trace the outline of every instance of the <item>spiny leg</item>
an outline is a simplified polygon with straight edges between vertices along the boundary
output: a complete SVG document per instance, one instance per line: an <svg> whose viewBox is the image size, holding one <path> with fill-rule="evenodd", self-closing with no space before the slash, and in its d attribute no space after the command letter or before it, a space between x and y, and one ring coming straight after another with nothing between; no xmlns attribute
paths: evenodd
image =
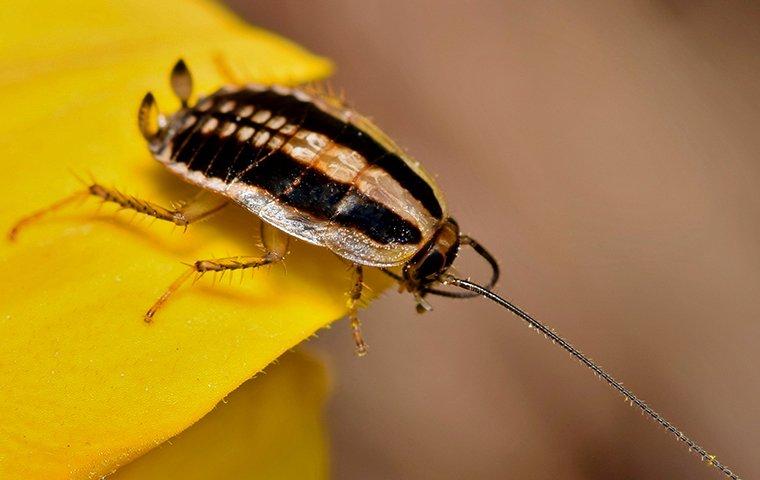
<svg viewBox="0 0 760 480"><path fill-rule="evenodd" d="M239 256L202 260L198 260L191 264L189 269L174 281L146 313L144 318L145 322L150 323L158 310L163 306L176 291L194 275L202 275L208 272L222 272L247 269L251 269L282 262L289 252L288 247L289 237L280 231L262 221L261 230L261 239L266 253L261 256Z"/></svg>
<svg viewBox="0 0 760 480"><path fill-rule="evenodd" d="M356 345L355 353L359 356L365 356L368 350L368 346L365 342L362 335L360 321L357 314L359 302L363 288L363 269L361 265L356 264L353 266L354 272L354 283L349 293L349 298L348 302L349 312L348 316L352 330L352 334Z"/></svg>
<svg viewBox="0 0 760 480"><path fill-rule="evenodd" d="M116 203L124 209L132 210L158 219L167 221L179 226L186 227L192 223L203 219L217 212L227 205L227 200L202 192L192 200L184 204L180 204L173 208L168 209L155 203L132 196L124 194L113 188L105 187L99 184L93 184L88 187L88 193L101 199L106 202Z"/></svg>
<svg viewBox="0 0 760 480"><path fill-rule="evenodd" d="M268 253L260 257L254 256L238 256L214 259L198 260L191 264L189 269L173 282L162 295L150 308L146 313L144 319L147 323L151 322L156 313L183 284L191 278L193 274L202 275L208 272L223 272L237 270L256 268L281 261L282 257L272 253Z"/></svg>
<svg viewBox="0 0 760 480"><path fill-rule="evenodd" d="M21 229L34 222L42 218L48 214L59 210L77 201L82 201L88 196L88 192L81 191L70 195L56 202L41 210L37 211L22 218L15 223L8 233L8 238L11 242L16 240Z"/></svg>
<svg viewBox="0 0 760 480"><path fill-rule="evenodd" d="M186 228L189 224L207 217L217 212L227 204L226 200L203 192L191 201L170 209L161 206L155 203L125 194L113 188L106 187L97 183L93 183L84 190L73 194L43 209L33 213L19 220L9 231L8 236L12 242L16 239L21 229L47 215L88 196L95 196L106 202L115 203L123 208L135 211L158 219L167 221Z"/></svg>

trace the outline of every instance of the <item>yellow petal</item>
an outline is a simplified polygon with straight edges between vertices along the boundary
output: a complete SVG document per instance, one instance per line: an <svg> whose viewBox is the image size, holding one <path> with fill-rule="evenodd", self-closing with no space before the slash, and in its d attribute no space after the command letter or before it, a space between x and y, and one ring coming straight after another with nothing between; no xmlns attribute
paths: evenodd
<svg viewBox="0 0 760 480"><path fill-rule="evenodd" d="M327 380L321 364L313 358L298 352L285 354L280 362L268 367L265 373L245 383L202 419L187 430L120 469L108 480L163 480L167 479L204 480L211 478L286 480L294 479L313 480L328 478L328 472L326 431L321 414L327 387Z"/></svg>
<svg viewBox="0 0 760 480"><path fill-rule="evenodd" d="M351 284L344 263L325 250L297 243L285 269L277 267L234 278L232 285L213 285L211 275L181 290L149 326L142 321L143 312L185 268L179 262L219 256L256 253L257 218L231 207L209 221L191 226L186 234L161 222L144 221L106 206L96 214L96 202L90 200L28 227L14 245L0 239L0 427L0 478L88 478L107 473L194 423L226 395L282 353L345 312L345 292ZM224 83L212 60L220 52L236 67L256 81L306 81L328 74L330 64L271 34L243 25L218 6L198 1L11 1L5 3L0 38L0 103L0 168L2 172L0 224L5 230L21 215L83 188L69 171L85 176L91 173L100 181L163 204L188 197L194 192L151 160L136 126L136 110L145 91L152 89L165 112L178 106L168 90L168 72L176 58L183 56L194 73L198 93Z"/></svg>

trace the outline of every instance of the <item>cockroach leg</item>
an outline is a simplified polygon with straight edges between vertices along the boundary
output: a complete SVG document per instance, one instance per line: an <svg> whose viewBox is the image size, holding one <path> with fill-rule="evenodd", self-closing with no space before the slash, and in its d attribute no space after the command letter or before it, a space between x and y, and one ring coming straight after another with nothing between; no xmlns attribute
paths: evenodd
<svg viewBox="0 0 760 480"><path fill-rule="evenodd" d="M146 313L144 317L145 322L150 323L157 312L181 286L194 276L201 276L208 272L224 272L248 269L252 269L283 262L288 253L288 238L285 234L263 222L261 226L261 236L266 252L263 256L239 256L202 260L198 260L190 264L190 268L174 281Z"/></svg>
<svg viewBox="0 0 760 480"><path fill-rule="evenodd" d="M69 205L79 199L83 199L89 196L95 196L106 202L115 203L124 209L131 210L162 220L167 221L179 226L186 227L192 223L206 218L222 209L229 201L213 195L202 192L191 201L181 204L174 208L168 209L152 202L125 194L113 188L106 187L97 183L92 183L87 189L73 194L19 220L11 229L7 235L12 242L17 238L20 230L49 214Z"/></svg>
<svg viewBox="0 0 760 480"><path fill-rule="evenodd" d="M361 296L363 288L363 270L362 265L354 264L354 283L349 293L349 298L348 302L349 312L348 316L352 330L352 334L355 342L357 356L365 356L368 350L368 347L363 338L361 330L361 324L358 315L358 306Z"/></svg>
<svg viewBox="0 0 760 480"><path fill-rule="evenodd" d="M8 233L8 238L11 242L16 240L21 229L25 228L26 226L39 220L48 214L59 210L77 201L83 200L88 197L88 192L84 191L80 191L70 195L54 203L43 209L37 211L24 217L17 221Z"/></svg>
<svg viewBox="0 0 760 480"><path fill-rule="evenodd" d="M228 200L203 193L185 204L181 204L174 208L168 209L152 202L124 194L113 188L105 187L94 182L87 190L88 194L101 198L104 202L116 203L124 209L132 210L155 218L173 223L179 226L186 227L190 224L208 217L217 212L227 205Z"/></svg>
<svg viewBox="0 0 760 480"><path fill-rule="evenodd" d="M290 236L278 229L263 221L260 222L260 239L265 251L269 254L279 257L281 263L290 252L289 249L289 244Z"/></svg>
<svg viewBox="0 0 760 480"><path fill-rule="evenodd" d="M418 314L422 314L427 312L432 311L432 307L430 303L424 298L424 294L416 293L414 295L416 306L416 310Z"/></svg>
<svg viewBox="0 0 760 480"><path fill-rule="evenodd" d="M237 256L213 259L199 260L192 263L189 269L173 282L162 295L145 314L144 320L149 323L152 321L156 313L180 287L194 275L202 275L208 272L222 272L256 268L280 262L284 259L281 256L273 252L269 252L261 256Z"/></svg>

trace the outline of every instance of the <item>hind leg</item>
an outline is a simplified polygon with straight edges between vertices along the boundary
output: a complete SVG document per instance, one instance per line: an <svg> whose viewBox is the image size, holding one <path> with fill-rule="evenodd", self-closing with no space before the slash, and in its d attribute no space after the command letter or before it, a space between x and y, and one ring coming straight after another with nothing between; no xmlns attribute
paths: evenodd
<svg viewBox="0 0 760 480"><path fill-rule="evenodd" d="M219 211L227 204L227 200L203 192L193 200L173 208L165 208L155 203L122 193L115 189L104 186L93 182L87 189L73 194L43 209L33 213L19 220L11 229L8 234L8 238L13 241L17 238L20 230L50 214L89 196L99 197L104 202L115 203L125 209L131 210L162 220L170 222L176 225L186 227L191 223L205 218Z"/></svg>
<svg viewBox="0 0 760 480"><path fill-rule="evenodd" d="M202 275L208 272L222 272L247 269L251 269L282 262L289 252L288 248L289 236L262 221L261 228L261 238L266 252L261 256L238 256L212 259L198 260L192 263L189 269L173 282L164 293L150 308L146 313L144 318L145 322L150 323L157 312L182 285L195 275Z"/></svg>

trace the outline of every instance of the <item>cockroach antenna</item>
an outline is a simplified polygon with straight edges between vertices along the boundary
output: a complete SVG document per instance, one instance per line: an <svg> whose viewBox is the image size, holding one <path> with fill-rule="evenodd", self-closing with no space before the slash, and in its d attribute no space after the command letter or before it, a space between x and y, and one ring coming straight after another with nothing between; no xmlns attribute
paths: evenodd
<svg viewBox="0 0 760 480"><path fill-rule="evenodd" d="M506 309L527 323L529 327L534 328L548 339L565 350L587 367L596 375L624 396L629 403L636 406L643 412L675 436L677 440L684 443L691 451L700 456L702 461L706 461L731 479L740 480L740 477L701 446L683 433L680 429L666 419L596 363L589 358L551 328L533 317L521 308L491 291L490 289L467 280L445 274L440 277L441 283L462 289L475 296L481 296L494 302Z"/></svg>
<svg viewBox="0 0 760 480"><path fill-rule="evenodd" d="M452 298L469 298L481 296L498 304L526 322L528 326L543 334L548 339L565 350L587 367L596 375L602 378L613 388L623 395L626 400L658 423L696 454L730 478L736 480L740 480L740 477L697 443L688 437L683 432L662 416L610 374L544 323L540 322L518 306L491 291L499 279L500 271L498 263L485 247L469 236L459 233L459 245L469 246L488 263L491 269L491 277L485 286L454 276L447 272L438 274L435 278L435 283L461 288L464 292L448 291L432 287L432 283L424 284L418 287L416 294L418 304L417 309L420 313L431 308L423 298L429 294ZM381 268L382 272L403 284L409 279L386 268Z"/></svg>

